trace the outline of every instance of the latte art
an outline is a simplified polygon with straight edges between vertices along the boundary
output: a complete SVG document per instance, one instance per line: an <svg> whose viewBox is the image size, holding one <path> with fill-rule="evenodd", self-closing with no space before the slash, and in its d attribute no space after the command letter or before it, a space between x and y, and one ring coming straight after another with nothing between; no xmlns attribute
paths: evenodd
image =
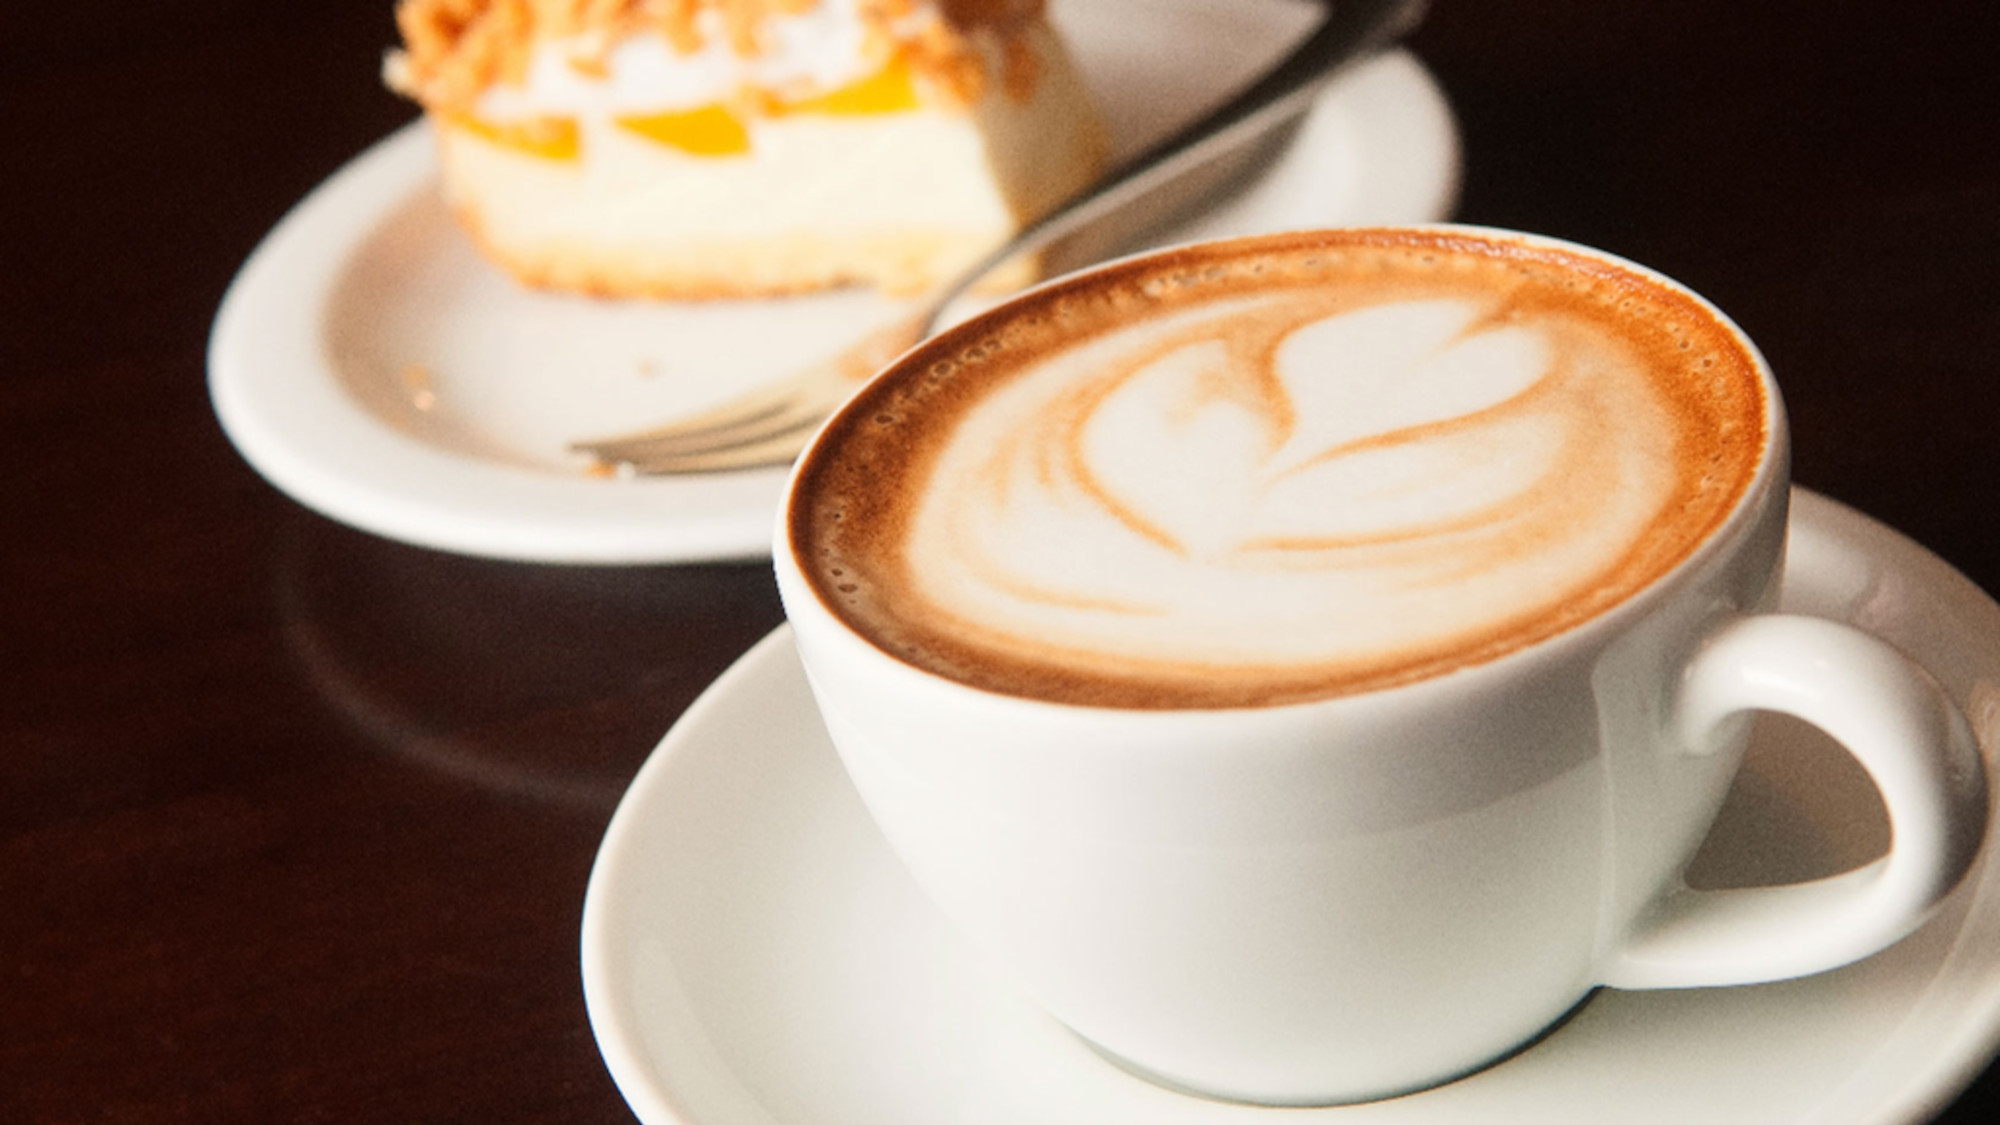
<svg viewBox="0 0 2000 1125"><path fill-rule="evenodd" d="M1126 661L1349 664L1418 649L1519 614L1606 572L1670 497L1673 436L1645 381L1615 362L1561 362L1543 331L1475 326L1481 310L1459 301L1397 304L1324 317L1313 298L1295 298L1186 326L1145 325L1116 333L1094 350L1031 370L980 407L931 470L904 545L915 593L953 619L953 627L1026 650L1050 645ZM1625 417L1628 427L1603 426L1602 417Z"/></svg>
<svg viewBox="0 0 2000 1125"><path fill-rule="evenodd" d="M1154 265L1068 298L1060 287L1037 307L946 340L959 349L891 374L832 426L801 477L814 492L794 540L818 545L821 595L876 644L942 674L1013 694L1134 706L1225 706L1281 702L1386 686L1489 658L1588 619L1674 565L1729 511L1763 449L1763 400L1740 344L1709 314L1656 284L1620 276L1583 292L1547 281L1533 262L1425 247L1303 246L1295 239L1252 257L1260 269Z"/></svg>

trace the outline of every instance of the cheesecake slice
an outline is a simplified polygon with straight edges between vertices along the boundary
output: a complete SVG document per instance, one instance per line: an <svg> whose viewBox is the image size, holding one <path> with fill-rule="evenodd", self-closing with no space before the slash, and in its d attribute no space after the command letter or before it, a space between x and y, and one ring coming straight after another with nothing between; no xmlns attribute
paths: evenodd
<svg viewBox="0 0 2000 1125"><path fill-rule="evenodd" d="M389 84L419 101L436 128L445 198L486 254L526 284L604 295L700 298L789 294L857 283L911 293L945 280L1100 172L1106 139L1081 81L1037 0L401 0L396 15L405 42L384 66ZM1029 281L1035 263L1021 262L1003 284Z"/></svg>

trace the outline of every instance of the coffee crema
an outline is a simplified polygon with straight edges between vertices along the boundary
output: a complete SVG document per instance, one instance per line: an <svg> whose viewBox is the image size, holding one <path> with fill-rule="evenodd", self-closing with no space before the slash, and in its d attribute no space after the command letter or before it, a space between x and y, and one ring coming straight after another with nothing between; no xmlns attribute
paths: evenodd
<svg viewBox="0 0 2000 1125"><path fill-rule="evenodd" d="M1052 701L1135 708L1213 708L1282 704L1390 687L1493 659L1574 627L1615 605L1684 561L1729 515L1756 475L1768 441L1772 410L1754 356L1738 334L1700 301L1649 276L1558 247L1460 231L1354 230L1237 239L1133 259L1047 286L928 342L869 385L834 418L797 469L788 535L816 595L863 637L910 664L986 690Z"/></svg>

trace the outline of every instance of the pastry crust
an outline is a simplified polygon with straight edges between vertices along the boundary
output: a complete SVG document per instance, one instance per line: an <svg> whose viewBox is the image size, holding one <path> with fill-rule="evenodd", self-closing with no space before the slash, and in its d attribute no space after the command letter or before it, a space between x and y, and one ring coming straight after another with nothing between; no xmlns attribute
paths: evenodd
<svg viewBox="0 0 2000 1125"><path fill-rule="evenodd" d="M386 68L391 86L434 111L468 111L481 92L497 83L519 84L525 79L534 48L539 42L588 35L597 40L597 52L577 55L576 65L602 64L602 52L626 36L655 31L683 55L701 49L708 39L703 25L718 23L732 51L752 58L770 49L766 28L771 17L809 12L820 0L400 0L395 17L405 45ZM916 0L861 0L858 13L881 45L894 44L920 71L967 103L978 99L987 79L986 66L966 38L975 31L991 32L1003 46L1002 83L1018 96L1024 96L1036 78L1034 53L1019 48L1019 37L1043 20L1044 0L938 0L943 24L928 24L915 36L901 30L916 7Z"/></svg>

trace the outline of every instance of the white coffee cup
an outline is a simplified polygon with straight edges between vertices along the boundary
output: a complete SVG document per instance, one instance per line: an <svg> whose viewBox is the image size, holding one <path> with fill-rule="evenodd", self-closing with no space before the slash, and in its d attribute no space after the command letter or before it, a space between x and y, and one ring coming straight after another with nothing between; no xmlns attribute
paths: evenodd
<svg viewBox="0 0 2000 1125"><path fill-rule="evenodd" d="M1775 384L1753 345L1719 311L1666 278L1592 249L1504 232L1448 227L1239 240L1129 259L1048 284L906 354L831 422L795 472L776 540L777 579L815 697L850 776L891 846L947 916L1049 1012L1112 1059L1164 1084L1227 1099L1273 1104L1340 1104L1421 1089L1479 1069L1531 1042L1597 989L1744 985L1819 972L1871 955L1914 930L1971 864L1985 824L1985 779L1966 724L1924 672L1877 639L1833 622L1772 614L1787 525L1787 435ZM964 683L886 652L834 597L810 512L832 489L824 470L844 453L841 438L933 374L972 379L1010 322L1069 303L1095 310L1108 290L1250 262L1292 262L1319 237L1338 249L1356 237L1456 254L1518 255L1539 270L1607 277L1659 294L1737 351L1758 394L1749 419L1762 434L1735 489L1686 554L1603 607L1548 634L1316 699L1206 706L1083 703ZM1874 777L1893 828L1889 854L1846 875L1783 887L1694 892L1679 879L1732 784L1754 710L1791 714L1828 732Z"/></svg>

